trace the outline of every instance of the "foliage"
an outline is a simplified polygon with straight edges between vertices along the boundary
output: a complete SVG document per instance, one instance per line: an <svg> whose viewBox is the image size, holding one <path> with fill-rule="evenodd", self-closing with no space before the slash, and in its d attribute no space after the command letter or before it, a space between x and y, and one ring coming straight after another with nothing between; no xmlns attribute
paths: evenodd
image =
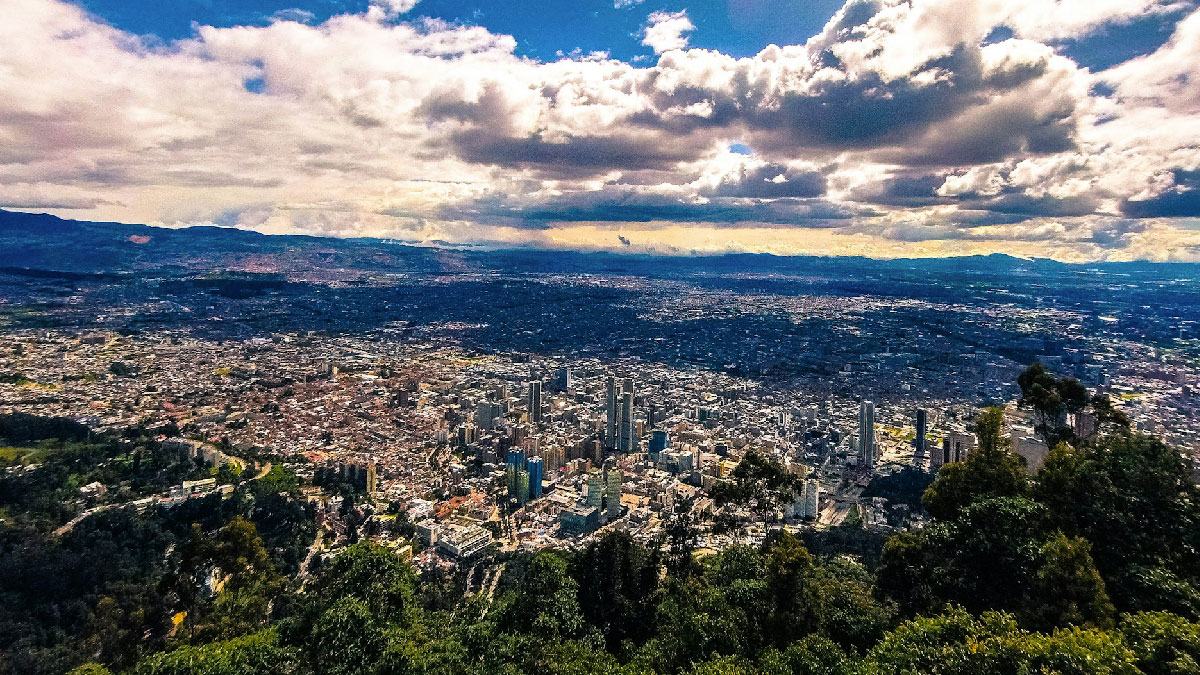
<svg viewBox="0 0 1200 675"><path fill-rule="evenodd" d="M1089 401L1088 390L1075 378L1055 378L1041 362L1034 362L1019 375L1018 382L1021 393L1020 406L1031 408L1035 415L1034 429L1051 448L1062 442L1073 442L1075 433L1067 424L1067 413L1077 413L1083 410Z"/></svg>
<svg viewBox="0 0 1200 675"><path fill-rule="evenodd" d="M978 619L959 607L934 617L924 617L908 622L883 638L869 655L864 669L865 673L936 673L948 675L1011 675L1015 673L1055 673L1061 675L1118 675L1139 673L1135 665L1136 657L1117 634L1091 629L1070 629L1047 634L1029 632L1020 628L1013 616L1004 613L986 612Z"/></svg>
<svg viewBox="0 0 1200 675"><path fill-rule="evenodd" d="M720 483L711 490L711 496L718 505L733 504L749 508L755 514L768 514L781 506L795 501L802 487L803 479L789 471L779 463L754 451L748 451L731 474L731 480Z"/></svg>
<svg viewBox="0 0 1200 675"><path fill-rule="evenodd" d="M177 649L152 656L139 663L132 671L132 675L289 675L303 671L296 651L280 645L276 631L269 630L236 639L199 646L184 646Z"/></svg>
<svg viewBox="0 0 1200 675"><path fill-rule="evenodd" d="M965 461L943 464L937 477L924 494L922 501L927 511L936 518L947 520L955 518L959 512L976 500L994 497L1018 497L1028 493L1028 480L1023 461L1020 457L1000 447L985 449L981 447L968 455Z"/></svg>
<svg viewBox="0 0 1200 675"><path fill-rule="evenodd" d="M1047 507L1056 527L1072 537L1081 537L1092 544L1092 554L1118 610L1127 612L1166 609L1194 619L1200 618L1200 522L1200 490L1193 481L1188 464L1178 452L1154 438L1137 434L1107 436L1096 444L1075 448L1063 445L1050 452L1033 488L1033 496Z"/></svg>

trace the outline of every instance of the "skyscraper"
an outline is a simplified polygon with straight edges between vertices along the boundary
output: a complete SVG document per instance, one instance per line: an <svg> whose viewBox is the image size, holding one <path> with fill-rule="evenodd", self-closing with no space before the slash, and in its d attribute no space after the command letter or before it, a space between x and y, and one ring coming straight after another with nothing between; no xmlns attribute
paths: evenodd
<svg viewBox="0 0 1200 675"><path fill-rule="evenodd" d="M542 392L541 390L542 382L535 380L528 382L527 408L528 407L530 423L534 425L540 425L542 421Z"/></svg>
<svg viewBox="0 0 1200 675"><path fill-rule="evenodd" d="M634 415L634 394L629 391L622 391L618 416L619 425L617 449L621 452L626 453L633 452L637 445Z"/></svg>
<svg viewBox="0 0 1200 675"><path fill-rule="evenodd" d="M591 507L601 507L605 494L605 482L603 472L594 472L588 476L587 483L587 489L586 504Z"/></svg>
<svg viewBox="0 0 1200 675"><path fill-rule="evenodd" d="M860 406L859 423L859 453L860 459L865 466L873 467L877 458L875 439L875 414L873 402L869 401L863 401Z"/></svg>
<svg viewBox="0 0 1200 675"><path fill-rule="evenodd" d="M634 380L630 378L624 378L621 383L620 392L613 391L615 403L615 418L616 422L614 442L611 447L621 452L632 452L637 447L637 439L634 415Z"/></svg>
<svg viewBox="0 0 1200 675"><path fill-rule="evenodd" d="M507 468L507 477L509 496L523 506L527 502L530 496L530 476L528 472L521 468L510 464Z"/></svg>
<svg viewBox="0 0 1200 675"><path fill-rule="evenodd" d="M610 374L606 380L606 423L605 446L613 450L617 445L617 418L618 414L617 401L616 379Z"/></svg>
<svg viewBox="0 0 1200 675"><path fill-rule="evenodd" d="M542 458L532 458L527 461L526 465L529 476L529 493L530 498L538 498L542 496L542 483L544 474Z"/></svg>
<svg viewBox="0 0 1200 675"><path fill-rule="evenodd" d="M510 449L508 453L506 462L507 466L522 469L524 468L525 460L525 455L523 451L516 449Z"/></svg>
<svg viewBox="0 0 1200 675"><path fill-rule="evenodd" d="M666 430L655 430L651 432L648 452L650 461L657 462L659 456L668 446L668 436Z"/></svg>
<svg viewBox="0 0 1200 675"><path fill-rule="evenodd" d="M572 381L572 375L569 367L564 366L556 370L554 381L554 389L559 392L565 392L571 387Z"/></svg>
<svg viewBox="0 0 1200 675"><path fill-rule="evenodd" d="M614 468L610 468L606 471L605 484L606 512L610 520L620 516L621 512L621 508L620 499L622 490L621 486L622 476L620 469Z"/></svg>
<svg viewBox="0 0 1200 675"><path fill-rule="evenodd" d="M916 434L914 440L914 448L915 458L923 459L925 455L927 447L927 410L919 407L916 411L915 419Z"/></svg>

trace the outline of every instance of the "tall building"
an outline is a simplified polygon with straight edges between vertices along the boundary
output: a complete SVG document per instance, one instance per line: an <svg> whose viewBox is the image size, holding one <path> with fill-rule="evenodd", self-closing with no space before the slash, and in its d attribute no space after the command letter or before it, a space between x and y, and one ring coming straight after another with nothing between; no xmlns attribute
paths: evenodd
<svg viewBox="0 0 1200 675"><path fill-rule="evenodd" d="M525 464L525 455L523 451L516 449L511 449L508 453L506 462L507 466L523 469Z"/></svg>
<svg viewBox="0 0 1200 675"><path fill-rule="evenodd" d="M916 459L924 458L927 448L927 410L919 407L916 411L916 421L915 419L916 434L914 440L914 453Z"/></svg>
<svg viewBox="0 0 1200 675"><path fill-rule="evenodd" d="M541 450L541 458L544 464L545 471L553 473L559 471L563 468L565 461L565 454L562 446L552 445L546 447Z"/></svg>
<svg viewBox="0 0 1200 675"><path fill-rule="evenodd" d="M605 484L606 512L610 520L621 516L621 506L620 501L622 490L621 486L622 474L620 470L615 468L611 468L606 471Z"/></svg>
<svg viewBox="0 0 1200 675"><path fill-rule="evenodd" d="M587 487L586 506L600 509L610 520L621 515L621 507L620 503L622 475L620 469L613 467L606 467L590 474L587 479Z"/></svg>
<svg viewBox="0 0 1200 675"><path fill-rule="evenodd" d="M532 458L527 461L526 465L528 476L530 498L538 498L542 496L542 483L544 476L543 463L540 458Z"/></svg>
<svg viewBox="0 0 1200 675"><path fill-rule="evenodd" d="M610 449L615 449L617 445L617 434L618 418L616 380L614 376L609 375L606 380L606 432L604 442L605 446Z"/></svg>
<svg viewBox="0 0 1200 675"><path fill-rule="evenodd" d="M623 392L621 396L621 400L618 417L619 423L617 449L621 452L626 453L633 452L636 448L636 431L634 421L633 393Z"/></svg>
<svg viewBox="0 0 1200 675"><path fill-rule="evenodd" d="M478 428L488 430L493 428L497 419L503 416L503 406L499 403L486 401L478 404L475 413L475 423Z"/></svg>
<svg viewBox="0 0 1200 675"><path fill-rule="evenodd" d="M605 494L605 484L603 472L596 472L589 474L587 481L587 490L586 503L588 507L602 507Z"/></svg>
<svg viewBox="0 0 1200 675"><path fill-rule="evenodd" d="M859 421L859 454L861 462L868 467L873 467L877 459L877 451L875 437L875 412L873 402L869 401L863 401L860 406Z"/></svg>
<svg viewBox="0 0 1200 675"><path fill-rule="evenodd" d="M564 366L556 370L554 381L554 389L559 392L565 392L571 387L572 381L572 375L569 367Z"/></svg>
<svg viewBox="0 0 1200 675"><path fill-rule="evenodd" d="M530 495L530 476L527 471L510 464L507 468L507 484L509 496L523 506L528 502Z"/></svg>
<svg viewBox="0 0 1200 675"><path fill-rule="evenodd" d="M534 425L540 425L542 422L542 383L536 379L528 383L527 405L529 414L530 423Z"/></svg>
<svg viewBox="0 0 1200 675"><path fill-rule="evenodd" d="M650 461L657 462L660 455L668 446L669 442L666 430L653 430L651 434L648 451Z"/></svg>
<svg viewBox="0 0 1200 675"><path fill-rule="evenodd" d="M803 500L804 504L802 517L810 519L816 519L819 513L820 497L821 488L818 481L814 479L809 479L804 481L803 494Z"/></svg>

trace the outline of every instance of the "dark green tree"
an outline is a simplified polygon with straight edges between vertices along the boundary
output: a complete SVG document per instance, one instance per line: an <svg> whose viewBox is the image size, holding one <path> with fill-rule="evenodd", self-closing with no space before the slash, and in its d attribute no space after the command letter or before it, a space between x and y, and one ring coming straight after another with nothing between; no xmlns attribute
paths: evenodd
<svg viewBox="0 0 1200 675"><path fill-rule="evenodd" d="M1081 447L1059 446L1050 452L1033 486L1033 497L1046 506L1053 525L1070 537L1081 537L1092 543L1091 555L1119 612L1165 610L1200 619L1200 492L1192 477L1190 468L1180 453L1153 437L1136 434L1109 435L1094 444Z"/></svg>
<svg viewBox="0 0 1200 675"><path fill-rule="evenodd" d="M626 639L639 644L649 639L652 626L653 597L658 587L661 569L660 551L642 546L626 532L615 531L606 534L585 549L571 561L570 571L579 588L579 602L586 619L604 633L607 647L615 652Z"/></svg>
<svg viewBox="0 0 1200 675"><path fill-rule="evenodd" d="M1087 389L1075 378L1057 378L1040 362L1035 361L1018 376L1018 383L1021 393L1019 406L1031 408L1035 415L1034 429L1051 448L1062 442L1074 442L1074 433L1067 423L1067 413L1078 413L1086 407L1090 400Z"/></svg>
<svg viewBox="0 0 1200 675"><path fill-rule="evenodd" d="M1091 546L1086 540L1079 538L1068 538L1059 531L1042 546L1040 565L1036 573L1029 603L1024 613L1026 625L1041 630L1046 630L1073 625L1089 625L1101 628L1112 628L1115 611L1106 591L1104 582L1094 564L1090 554Z"/></svg>
<svg viewBox="0 0 1200 675"><path fill-rule="evenodd" d="M766 581L767 613L766 634L768 641L778 646L784 646L818 629L823 611L821 595L812 557L799 539L787 533L766 553Z"/></svg>
<svg viewBox="0 0 1200 675"><path fill-rule="evenodd" d="M570 639L598 639L599 635L592 626L588 624L580 607L578 583L567 573L567 564L560 555L549 551L543 551L534 555L527 568L517 591L499 612L498 623L501 630L528 634L543 640Z"/></svg>
<svg viewBox="0 0 1200 675"><path fill-rule="evenodd" d="M923 504L928 512L937 519L947 520L955 518L959 512L974 501L991 497L1013 497L1026 495L1030 486L1023 459L1008 451L993 432L986 432L987 445L982 445L961 462L953 462L942 466L937 477L922 497ZM993 413L985 416L988 420L988 427L1000 424Z"/></svg>

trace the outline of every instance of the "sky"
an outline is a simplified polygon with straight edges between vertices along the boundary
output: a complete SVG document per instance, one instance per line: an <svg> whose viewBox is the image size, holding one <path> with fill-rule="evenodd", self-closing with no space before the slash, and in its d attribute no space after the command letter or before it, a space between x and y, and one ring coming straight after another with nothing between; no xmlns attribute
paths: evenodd
<svg viewBox="0 0 1200 675"><path fill-rule="evenodd" d="M215 224L275 233L378 237L413 243L678 254L736 252L913 257L1000 253L1072 261L1200 259L1200 0L576 0L0 0L0 190L0 208L175 227Z"/></svg>

